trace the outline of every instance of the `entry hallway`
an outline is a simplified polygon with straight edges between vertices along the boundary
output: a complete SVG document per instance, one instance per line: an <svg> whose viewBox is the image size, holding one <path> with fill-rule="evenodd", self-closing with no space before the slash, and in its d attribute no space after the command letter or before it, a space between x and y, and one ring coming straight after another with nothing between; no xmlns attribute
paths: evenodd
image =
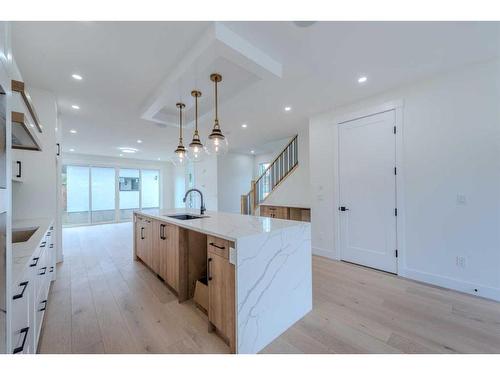
<svg viewBox="0 0 500 375"><path fill-rule="evenodd" d="M190 302L179 304L173 294L142 264L132 260L132 222L64 229L64 262L57 267L58 277L52 287L39 349L40 353L227 353L229 349L219 338L207 331L207 318ZM378 271L313 256L313 311L262 351L265 353L500 353L500 303L410 281Z"/></svg>

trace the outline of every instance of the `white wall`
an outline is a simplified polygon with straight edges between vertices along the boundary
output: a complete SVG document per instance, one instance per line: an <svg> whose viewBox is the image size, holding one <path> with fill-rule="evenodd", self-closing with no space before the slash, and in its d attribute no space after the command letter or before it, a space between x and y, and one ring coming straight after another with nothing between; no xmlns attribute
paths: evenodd
<svg viewBox="0 0 500 375"><path fill-rule="evenodd" d="M315 253L335 258L339 256L335 245L336 211L334 175L338 156L331 146L336 140L335 117L392 100L403 99L403 149L402 170L404 182L404 231L406 236L399 263L399 274L419 280L500 300L500 109L500 62L496 60L471 66L374 97L359 103L316 116L310 122L312 213L312 245ZM462 268L456 265L456 256L466 257L466 266ZM458 202L457 195L465 195L465 205Z"/></svg>
<svg viewBox="0 0 500 375"><path fill-rule="evenodd" d="M249 155L234 153L229 153L225 155L218 157L217 163L218 207L218 211L237 213L241 213L241 195L245 194L249 192L253 173L254 157Z"/></svg>
<svg viewBox="0 0 500 375"><path fill-rule="evenodd" d="M265 200L265 204L302 207L310 207L310 171L309 148L309 133L308 128L298 133L298 166L293 173L288 176Z"/></svg>
<svg viewBox="0 0 500 375"><path fill-rule="evenodd" d="M160 208L169 208L173 206L174 200L174 174L173 165L169 162L159 162L125 158L119 158L94 155L67 153L63 153L63 164L83 165L102 166L115 166L123 168L140 169L156 169L160 170L161 177L160 192Z"/></svg>

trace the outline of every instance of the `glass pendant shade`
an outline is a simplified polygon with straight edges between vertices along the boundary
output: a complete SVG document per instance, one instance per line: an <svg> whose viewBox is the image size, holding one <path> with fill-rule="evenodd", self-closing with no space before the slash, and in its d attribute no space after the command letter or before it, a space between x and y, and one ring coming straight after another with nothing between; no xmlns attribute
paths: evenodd
<svg viewBox="0 0 500 375"><path fill-rule="evenodd" d="M189 149L188 156L189 160L193 162L199 162L204 160L206 152L202 143L199 136L198 127L198 98L201 97L201 92L196 90L192 90L191 94L195 99L195 129L192 141L189 145Z"/></svg>
<svg viewBox="0 0 500 375"><path fill-rule="evenodd" d="M183 144L182 131L182 110L185 106L185 104L181 103L177 103L176 106L179 110L179 126L180 124L179 130L180 128L179 137L179 143L175 151L174 150L174 155L171 159L175 166L182 166L186 164L188 160L187 155L188 153L186 149Z"/></svg>
<svg viewBox="0 0 500 375"><path fill-rule="evenodd" d="M222 81L222 75L215 73L210 76L210 79L214 82L215 86L215 116L214 125L211 133L208 137L205 148L207 153L211 155L224 155L228 150L228 143L227 139L223 134L220 128L218 117L218 94L217 87L218 83Z"/></svg>

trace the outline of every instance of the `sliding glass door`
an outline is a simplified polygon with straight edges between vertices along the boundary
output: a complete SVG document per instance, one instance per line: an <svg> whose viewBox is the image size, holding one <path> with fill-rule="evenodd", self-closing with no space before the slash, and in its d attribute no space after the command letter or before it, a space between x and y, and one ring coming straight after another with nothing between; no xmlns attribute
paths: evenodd
<svg viewBox="0 0 500 375"><path fill-rule="evenodd" d="M115 221L115 182L116 178L115 173L115 168L103 167L91 167L91 222L94 223L111 222Z"/></svg>
<svg viewBox="0 0 500 375"><path fill-rule="evenodd" d="M131 220L134 209L140 209L140 170L132 169L120 169L119 174L119 195L120 221L127 220Z"/></svg>
<svg viewBox="0 0 500 375"><path fill-rule="evenodd" d="M64 165L62 170L63 211L63 224L67 226L106 223L118 221L128 221L132 219L133 211L143 208L160 208L160 171L152 169L132 169L128 168Z"/></svg>

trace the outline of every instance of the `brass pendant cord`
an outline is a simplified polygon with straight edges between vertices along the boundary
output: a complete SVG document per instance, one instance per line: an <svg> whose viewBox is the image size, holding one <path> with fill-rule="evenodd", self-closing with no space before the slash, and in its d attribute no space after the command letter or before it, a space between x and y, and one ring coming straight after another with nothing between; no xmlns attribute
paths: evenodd
<svg viewBox="0 0 500 375"><path fill-rule="evenodd" d="M198 135L198 95L196 95L195 98L195 135Z"/></svg>
<svg viewBox="0 0 500 375"><path fill-rule="evenodd" d="M218 80L215 80L215 122L214 126L219 127L218 116L218 93L217 88L218 84Z"/></svg>

